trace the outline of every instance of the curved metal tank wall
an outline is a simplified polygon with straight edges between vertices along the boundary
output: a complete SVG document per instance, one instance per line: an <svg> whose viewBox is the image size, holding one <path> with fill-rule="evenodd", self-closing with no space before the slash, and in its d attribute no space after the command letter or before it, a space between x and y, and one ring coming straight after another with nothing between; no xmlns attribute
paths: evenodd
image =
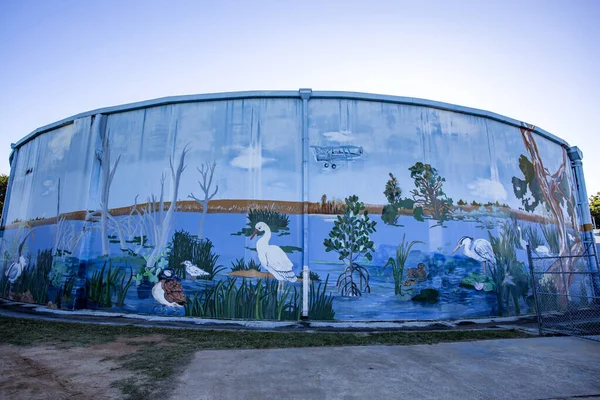
<svg viewBox="0 0 600 400"><path fill-rule="evenodd" d="M467 318L528 313L532 301L524 245L527 241L541 252L559 253L580 243L572 170L565 143L538 129L491 113L426 101L368 95L350 95L300 91L204 96L153 101L87 113L42 129L21 141L13 153L10 186L4 216L1 265L5 272L0 281L2 296L67 309L89 308L125 312L225 318L292 320L300 318L302 299L301 269L304 264L311 269L310 319L387 320Z"/></svg>

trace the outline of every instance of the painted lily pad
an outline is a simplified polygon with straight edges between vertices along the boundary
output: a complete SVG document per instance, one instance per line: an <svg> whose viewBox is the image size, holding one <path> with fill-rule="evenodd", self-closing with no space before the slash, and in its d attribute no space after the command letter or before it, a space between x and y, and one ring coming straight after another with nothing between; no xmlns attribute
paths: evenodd
<svg viewBox="0 0 600 400"><path fill-rule="evenodd" d="M486 292L494 291L495 285L493 281L489 276L485 275L481 275L473 273L471 273L461 281L460 286L465 288L478 290L482 290Z"/></svg>

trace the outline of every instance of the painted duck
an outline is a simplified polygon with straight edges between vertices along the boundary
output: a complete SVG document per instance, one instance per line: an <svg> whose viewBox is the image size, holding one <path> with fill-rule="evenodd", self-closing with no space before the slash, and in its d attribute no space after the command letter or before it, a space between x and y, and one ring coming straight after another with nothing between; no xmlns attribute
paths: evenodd
<svg viewBox="0 0 600 400"><path fill-rule="evenodd" d="M161 271L158 276L159 281L152 288L152 297L163 306L172 307L182 307L186 302L183 288L176 275L173 269L168 268Z"/></svg>
<svg viewBox="0 0 600 400"><path fill-rule="evenodd" d="M426 268L427 268L425 264L421 263L419 263L416 268L409 268L407 271L406 276L409 278L414 278L420 281L421 282L426 280L427 276Z"/></svg>
<svg viewBox="0 0 600 400"><path fill-rule="evenodd" d="M418 282L414 279L409 279L405 281L404 286L412 286L412 285L417 283Z"/></svg>
<svg viewBox="0 0 600 400"><path fill-rule="evenodd" d="M268 244L271 237L271 231L268 225L263 222L259 222L255 225L255 229L250 238L252 240L257 233L264 232L264 235L257 241L256 248L261 265L265 267L279 282L279 290L283 290L283 285L285 281L296 282L297 278L293 271L293 264L284 251L278 246Z"/></svg>

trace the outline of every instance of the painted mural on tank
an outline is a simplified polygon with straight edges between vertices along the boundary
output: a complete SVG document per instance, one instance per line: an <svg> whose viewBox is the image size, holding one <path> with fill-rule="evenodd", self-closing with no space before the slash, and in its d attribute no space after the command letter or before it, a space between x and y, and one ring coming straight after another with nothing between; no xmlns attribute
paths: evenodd
<svg viewBox="0 0 600 400"><path fill-rule="evenodd" d="M537 254L570 255L582 253L570 163L565 149L534 133L531 125L516 127L482 117L414 105L345 99L310 99L305 121L301 99L258 98L173 104L83 117L68 125L51 130L22 145L13 157L11 186L0 251L2 255L1 296L63 309L93 309L150 314L264 320L299 320L302 312L302 262L310 267L309 320L400 320L465 318L530 314L533 301L525 249L528 244ZM542 277L547 288L561 294L577 289L571 279L555 281L550 273ZM548 273L563 267L575 272L582 265L549 265Z"/></svg>

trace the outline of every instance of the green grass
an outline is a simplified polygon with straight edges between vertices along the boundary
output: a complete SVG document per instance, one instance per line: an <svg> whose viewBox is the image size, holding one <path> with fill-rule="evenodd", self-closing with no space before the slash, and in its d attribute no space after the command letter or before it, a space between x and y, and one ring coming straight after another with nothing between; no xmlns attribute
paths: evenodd
<svg viewBox="0 0 600 400"><path fill-rule="evenodd" d="M148 328L131 326L112 326L77 323L69 323L0 317L0 343L21 346L51 345L60 348L97 345L113 342L119 338L134 338L160 334L164 339L156 342L138 341L133 340L128 344L139 348L132 354L110 358L123 368L134 372L136 377L118 381L115 385L130 399L158 398L165 393L160 393L161 382L167 382L174 375L182 371L192 358L196 351L208 349L254 349L341 346L433 344L443 342L469 341L478 340L526 338L527 334L514 330L500 330L372 333L273 332L229 331L214 331L191 329Z"/></svg>

